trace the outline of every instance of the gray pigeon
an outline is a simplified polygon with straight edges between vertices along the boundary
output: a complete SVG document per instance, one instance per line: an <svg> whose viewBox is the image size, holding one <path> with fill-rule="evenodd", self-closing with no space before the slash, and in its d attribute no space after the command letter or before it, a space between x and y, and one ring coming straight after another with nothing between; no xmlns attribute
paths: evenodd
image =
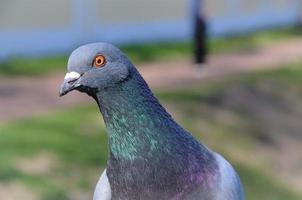
<svg viewBox="0 0 302 200"><path fill-rule="evenodd" d="M68 62L68 72L60 89L60 97L75 89L88 94L96 100L105 122L109 140L109 158L106 169L102 174L97 184L94 195L94 200L228 200L244 200L244 193L239 177L231 165L220 155L212 151L198 141L188 132L175 122L155 97L142 77L134 66L120 50L110 44L102 43L94 43L79 47L71 55Z"/></svg>

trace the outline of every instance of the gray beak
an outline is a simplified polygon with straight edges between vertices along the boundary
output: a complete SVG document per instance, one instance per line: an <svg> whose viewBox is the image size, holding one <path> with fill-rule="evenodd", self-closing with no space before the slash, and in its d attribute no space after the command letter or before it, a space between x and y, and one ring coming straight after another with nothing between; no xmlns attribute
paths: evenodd
<svg viewBox="0 0 302 200"><path fill-rule="evenodd" d="M60 88L59 95L60 97L63 96L73 90L80 86L80 84L76 81L82 76L79 73L75 72L70 72L68 73L67 73L64 79L64 81Z"/></svg>

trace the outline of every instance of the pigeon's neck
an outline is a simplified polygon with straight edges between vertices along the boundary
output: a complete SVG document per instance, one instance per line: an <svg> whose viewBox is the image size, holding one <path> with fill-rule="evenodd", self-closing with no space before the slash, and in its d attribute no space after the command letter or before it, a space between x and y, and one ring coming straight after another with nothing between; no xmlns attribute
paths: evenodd
<svg viewBox="0 0 302 200"><path fill-rule="evenodd" d="M109 136L109 146L111 156L129 159L134 159L142 156L145 154L152 154L161 148L164 148L166 142L176 127L182 130L166 111L158 102L143 79L135 69L128 78L118 86L105 89L97 93L96 98L103 116Z"/></svg>

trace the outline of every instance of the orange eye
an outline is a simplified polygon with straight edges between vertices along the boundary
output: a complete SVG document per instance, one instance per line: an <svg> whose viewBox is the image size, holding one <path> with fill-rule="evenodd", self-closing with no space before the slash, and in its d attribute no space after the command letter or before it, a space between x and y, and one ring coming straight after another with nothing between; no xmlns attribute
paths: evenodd
<svg viewBox="0 0 302 200"><path fill-rule="evenodd" d="M97 55L95 58L94 63L96 67L100 67L104 66L105 62L106 61L104 56L102 55Z"/></svg>

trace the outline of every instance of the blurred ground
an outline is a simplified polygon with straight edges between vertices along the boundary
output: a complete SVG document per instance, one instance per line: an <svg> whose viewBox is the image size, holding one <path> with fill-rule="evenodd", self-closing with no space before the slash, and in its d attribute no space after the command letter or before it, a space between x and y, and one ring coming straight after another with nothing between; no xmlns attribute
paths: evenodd
<svg viewBox="0 0 302 200"><path fill-rule="evenodd" d="M301 101L302 93L302 71L301 62L296 64L290 64L283 68L273 69L220 79L200 82L174 89L157 89L156 94L176 119L197 138L216 151L221 153L234 164L242 179L248 199L255 200L259 199L266 200L298 200L302 198L301 184L302 170L302 154L300 146L302 139L301 131L302 105ZM0 199L18 199L20 194L26 199L61 200L91 199L95 184L101 172L101 168L105 166L107 157L107 141L105 128L96 105L88 105L84 102L73 107L62 109L34 117L29 117L0 125L0 178L1 184Z"/></svg>
<svg viewBox="0 0 302 200"><path fill-rule="evenodd" d="M194 66L189 62L184 60L180 60L143 64L139 66L141 73L151 87L156 89L189 85L202 79L217 78L223 77L249 71L281 67L288 63L298 61L302 56L302 39L291 39L249 52L222 54L209 56L209 64L200 71L196 70L196 66ZM64 72L49 76L25 78L4 78L0 80L0 119L2 122L19 118L25 117L47 111L50 109L55 109L76 103L87 102L86 96L75 94L70 95L63 100L58 98L58 88L64 77Z"/></svg>

